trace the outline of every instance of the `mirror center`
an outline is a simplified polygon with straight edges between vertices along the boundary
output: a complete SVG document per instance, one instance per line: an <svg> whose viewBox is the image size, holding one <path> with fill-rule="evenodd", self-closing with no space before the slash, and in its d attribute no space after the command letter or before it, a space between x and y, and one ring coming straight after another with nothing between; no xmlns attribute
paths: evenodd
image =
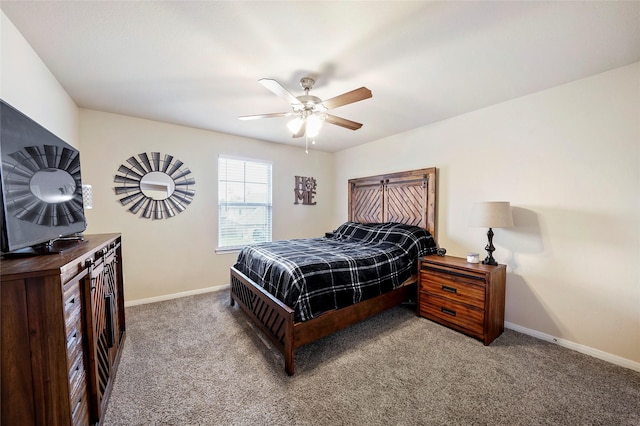
<svg viewBox="0 0 640 426"><path fill-rule="evenodd" d="M76 180L66 171L61 169L51 168L46 168L38 171L31 177L30 184L30 192L44 202L51 204L70 201L74 198L76 189Z"/></svg>
<svg viewBox="0 0 640 426"><path fill-rule="evenodd" d="M175 184L172 178L164 172L154 171L148 173L141 178L140 183L140 189L146 197L156 200L163 200L169 198L173 193L175 189Z"/></svg>

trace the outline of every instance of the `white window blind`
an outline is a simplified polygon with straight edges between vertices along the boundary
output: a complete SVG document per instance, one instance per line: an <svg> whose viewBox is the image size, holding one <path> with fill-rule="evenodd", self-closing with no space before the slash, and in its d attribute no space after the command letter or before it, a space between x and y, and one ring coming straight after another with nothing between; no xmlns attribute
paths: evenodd
<svg viewBox="0 0 640 426"><path fill-rule="evenodd" d="M271 241L272 179L272 165L268 163L222 157L219 157L218 224L218 247L222 249L230 249L239 248L248 244Z"/></svg>

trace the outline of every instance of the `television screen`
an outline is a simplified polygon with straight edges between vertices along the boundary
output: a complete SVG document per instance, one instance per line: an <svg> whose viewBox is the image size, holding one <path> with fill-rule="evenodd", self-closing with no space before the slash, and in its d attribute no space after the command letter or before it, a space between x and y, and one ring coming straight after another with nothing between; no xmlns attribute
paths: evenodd
<svg viewBox="0 0 640 426"><path fill-rule="evenodd" d="M3 253L12 252L18 249L42 245L60 238L83 232L86 228L83 204L79 151L3 101L0 101L0 155L1 159L0 172L0 195L2 202L1 220L2 224L1 249Z"/></svg>

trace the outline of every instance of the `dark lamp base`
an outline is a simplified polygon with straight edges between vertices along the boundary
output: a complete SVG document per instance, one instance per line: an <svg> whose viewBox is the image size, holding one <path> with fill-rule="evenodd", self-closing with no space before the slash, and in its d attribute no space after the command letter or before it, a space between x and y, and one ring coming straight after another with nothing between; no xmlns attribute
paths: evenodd
<svg viewBox="0 0 640 426"><path fill-rule="evenodd" d="M498 265L498 262L492 257L486 257L482 262L482 264L491 265Z"/></svg>
<svg viewBox="0 0 640 426"><path fill-rule="evenodd" d="M492 241L494 234L492 230L492 228L489 228L487 235L488 239L488 243L485 248L487 252L487 256L482 262L482 264L493 265L498 265L497 261L493 258L493 252L495 251L495 247L493 245Z"/></svg>

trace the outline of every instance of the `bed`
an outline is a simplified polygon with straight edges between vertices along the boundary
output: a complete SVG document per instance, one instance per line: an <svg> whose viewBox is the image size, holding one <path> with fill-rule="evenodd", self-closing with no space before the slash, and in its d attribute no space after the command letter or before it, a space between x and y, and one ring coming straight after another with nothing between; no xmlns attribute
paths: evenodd
<svg viewBox="0 0 640 426"><path fill-rule="evenodd" d="M243 249L231 271L230 301L232 306L236 303L283 354L286 374L294 375L294 350L299 347L338 331L415 297L417 278L415 272L416 257L435 252L436 222L436 168L426 168L417 170L353 179L348 181L348 221L323 238L267 243L250 246ZM355 240L363 240L367 250L373 248L373 254L395 261L397 250L388 251L390 245L399 245L405 256L412 258L411 265L387 263L373 259L368 272L385 269L393 270L378 290L368 285L373 279L369 273L355 273L365 284L364 290L351 290L353 268L335 264L337 253L344 249L357 256L358 250L351 247ZM333 256L327 269L335 269L342 273L334 274L317 267L318 262L300 259L300 252L319 258L325 255ZM319 283L331 280L341 291L324 290ZM422 229L431 238L432 244L416 241L422 238L415 228ZM314 299L330 299L329 306L310 303ZM305 270L323 279L302 277ZM310 290L311 297L301 296L303 288ZM286 273L274 271L280 262L285 264L280 266ZM353 261L349 258L344 261L348 265Z"/></svg>

